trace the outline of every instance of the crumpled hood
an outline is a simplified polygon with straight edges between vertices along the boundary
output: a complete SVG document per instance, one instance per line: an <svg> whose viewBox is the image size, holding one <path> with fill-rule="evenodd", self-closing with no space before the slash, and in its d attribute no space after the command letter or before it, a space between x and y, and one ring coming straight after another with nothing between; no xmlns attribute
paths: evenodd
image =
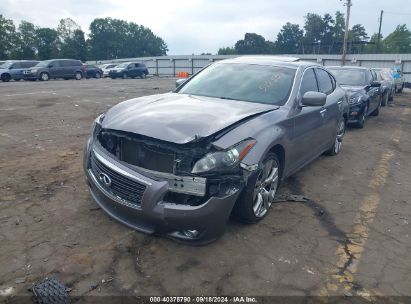
<svg viewBox="0 0 411 304"><path fill-rule="evenodd" d="M365 93L366 86L355 86L341 85L342 88L346 90L347 94L349 97L354 95L359 94Z"/></svg>
<svg viewBox="0 0 411 304"><path fill-rule="evenodd" d="M278 106L206 97L172 93L165 93L167 94L155 95L133 99L120 103L109 110L106 114L102 124L103 128L135 133L146 136L166 141L180 144L192 141L199 137L207 137L243 119L256 114L272 110L278 109Z"/></svg>

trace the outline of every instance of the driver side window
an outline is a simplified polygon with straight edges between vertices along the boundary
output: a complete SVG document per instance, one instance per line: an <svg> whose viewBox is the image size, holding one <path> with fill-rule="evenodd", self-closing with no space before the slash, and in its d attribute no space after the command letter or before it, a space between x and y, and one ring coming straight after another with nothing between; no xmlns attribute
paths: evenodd
<svg viewBox="0 0 411 304"><path fill-rule="evenodd" d="M301 97L307 92L309 91L313 91L318 92L318 87L316 77L313 69L311 68L305 71L303 76L300 89Z"/></svg>

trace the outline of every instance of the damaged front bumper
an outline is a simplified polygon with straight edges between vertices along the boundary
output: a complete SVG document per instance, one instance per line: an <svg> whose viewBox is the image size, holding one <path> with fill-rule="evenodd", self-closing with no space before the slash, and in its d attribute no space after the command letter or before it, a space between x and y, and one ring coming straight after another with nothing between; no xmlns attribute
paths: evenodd
<svg viewBox="0 0 411 304"><path fill-rule="evenodd" d="M87 178L90 191L97 204L112 217L122 223L134 229L150 234L162 234L181 241L199 244L206 244L216 239L223 234L232 209L242 188L242 183L230 182L225 184L218 193L211 195L207 194L207 182L206 178L175 176L171 174L151 171L142 169L134 170L125 164L116 160L90 139L86 144L84 159L84 168ZM123 198L121 193L130 188L126 181L130 181L131 185L137 185L136 193L137 203ZM198 204L192 205L178 201L179 193L200 199ZM125 182L125 186L117 191L115 182ZM93 158L97 158L98 163L97 167L93 162ZM125 193L126 198L130 193ZM110 178L114 178L112 183Z"/></svg>

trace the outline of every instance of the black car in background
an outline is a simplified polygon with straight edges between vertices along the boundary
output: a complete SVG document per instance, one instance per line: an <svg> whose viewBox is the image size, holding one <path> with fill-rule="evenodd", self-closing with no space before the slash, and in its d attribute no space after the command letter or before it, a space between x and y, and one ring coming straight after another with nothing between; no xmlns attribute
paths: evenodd
<svg viewBox="0 0 411 304"><path fill-rule="evenodd" d="M98 79L102 77L103 75L103 70L95 65L88 64L84 64L83 67L84 67L85 75L86 78L94 78Z"/></svg>
<svg viewBox="0 0 411 304"><path fill-rule="evenodd" d="M113 69L109 71L109 77L113 79L117 78L121 78L125 79L129 77L135 79L133 78L139 77L143 79L145 79L148 74L148 70L144 63L137 63L125 62L127 63L122 63L118 65Z"/></svg>
<svg viewBox="0 0 411 304"><path fill-rule="evenodd" d="M348 123L354 125L359 128L363 128L365 123L366 118L370 115L378 117L382 102L382 95L380 89L381 83L377 81L375 72L373 74L370 68L346 66L344 67L327 67L328 69L335 77L340 86L346 90L349 100L349 107L350 105Z"/></svg>
<svg viewBox="0 0 411 304"><path fill-rule="evenodd" d="M395 80L390 70L389 69L379 68L373 68L371 72L375 72L377 77L377 81L381 83L381 87L380 90L382 94L383 98L382 102L382 106L386 106L388 103L388 101L392 101L394 100L394 96L396 92L395 84Z"/></svg>
<svg viewBox="0 0 411 304"><path fill-rule="evenodd" d="M47 81L52 78L56 79L58 78L82 80L84 73L84 68L82 63L80 60L66 59L53 59L51 60L46 60L39 63L31 69L28 69L23 72L23 78L26 80L36 80Z"/></svg>
<svg viewBox="0 0 411 304"><path fill-rule="evenodd" d="M7 82L13 79L13 80L18 81L22 79L23 79L23 71L28 68L32 67L39 63L39 61L31 60L9 60L11 61L6 61L2 64L0 66L0 78L3 82Z"/></svg>

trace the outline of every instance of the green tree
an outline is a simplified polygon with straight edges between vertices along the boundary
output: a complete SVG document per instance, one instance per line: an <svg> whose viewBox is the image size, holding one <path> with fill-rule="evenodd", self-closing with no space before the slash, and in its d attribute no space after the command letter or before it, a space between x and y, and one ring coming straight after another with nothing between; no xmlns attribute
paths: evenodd
<svg viewBox="0 0 411 304"><path fill-rule="evenodd" d="M16 59L36 59L36 42L37 38L36 31L36 26L32 23L22 20L18 28L17 38L16 44L14 49L14 53L13 57Z"/></svg>
<svg viewBox="0 0 411 304"><path fill-rule="evenodd" d="M363 25L359 24L355 24L351 29L349 32L349 39L350 47L349 49L350 53L362 53L364 49L364 45L363 42L367 42L369 38L369 37Z"/></svg>
<svg viewBox="0 0 411 304"><path fill-rule="evenodd" d="M233 55L237 54L235 48L233 47L224 47L219 49L217 54L220 55Z"/></svg>
<svg viewBox="0 0 411 304"><path fill-rule="evenodd" d="M345 19L344 14L343 14L339 11L338 10L335 14L335 21L333 29L333 39L331 52L334 53L338 54L342 52L342 47L344 39L345 29Z"/></svg>
<svg viewBox="0 0 411 304"><path fill-rule="evenodd" d="M372 35L369 41L369 44L366 45L364 49L364 53L375 53L382 52L383 50L382 46L383 38L382 34L380 34L380 47L378 44L378 33L376 33Z"/></svg>
<svg viewBox="0 0 411 304"><path fill-rule="evenodd" d="M305 52L319 53L321 48L321 43L324 35L323 29L326 27L323 18L317 14L309 13L305 16L305 20L304 31L305 29L304 42Z"/></svg>
<svg viewBox="0 0 411 304"><path fill-rule="evenodd" d="M77 29L73 31L73 33L69 36L71 37L66 38L64 42L61 46L60 55L62 58L79 59L79 60L86 61L87 57L87 47L85 39L85 35L83 31L81 29Z"/></svg>
<svg viewBox="0 0 411 304"><path fill-rule="evenodd" d="M153 34L153 33L149 28L122 20L109 18L98 18L93 20L90 26L90 37L88 41L90 58L95 60L100 59L107 59L122 58L144 56L158 56L165 55L168 50L165 42L159 37Z"/></svg>
<svg viewBox="0 0 411 304"><path fill-rule="evenodd" d="M304 33L304 31L300 28L298 24L292 24L288 21L282 28L278 34L277 39L275 43L276 45L276 49L279 53L290 54L295 54L299 53Z"/></svg>
<svg viewBox="0 0 411 304"><path fill-rule="evenodd" d="M398 25L395 30L384 39L383 42L384 51L387 53L411 53L411 33L410 31L405 24L401 24L403 25Z"/></svg>
<svg viewBox="0 0 411 304"><path fill-rule="evenodd" d="M49 28L38 28L36 31L37 40L36 38L36 44L38 52L38 59L43 60L54 58L59 58L59 44L60 44L58 32L56 30Z"/></svg>
<svg viewBox="0 0 411 304"><path fill-rule="evenodd" d="M75 21L70 18L64 18L66 19L61 19L57 28L58 34L59 32L59 37L62 43L63 43L68 39L72 39L76 30L81 30L81 28Z"/></svg>
<svg viewBox="0 0 411 304"><path fill-rule="evenodd" d="M14 51L15 46L17 39L17 37L15 27L13 21L9 19L4 18L0 13L0 59L10 59L11 55Z"/></svg>
<svg viewBox="0 0 411 304"><path fill-rule="evenodd" d="M268 41L267 42L263 36L253 33L246 33L244 39L238 41L235 45L235 49L238 54L272 54L274 51L272 42L271 45Z"/></svg>

